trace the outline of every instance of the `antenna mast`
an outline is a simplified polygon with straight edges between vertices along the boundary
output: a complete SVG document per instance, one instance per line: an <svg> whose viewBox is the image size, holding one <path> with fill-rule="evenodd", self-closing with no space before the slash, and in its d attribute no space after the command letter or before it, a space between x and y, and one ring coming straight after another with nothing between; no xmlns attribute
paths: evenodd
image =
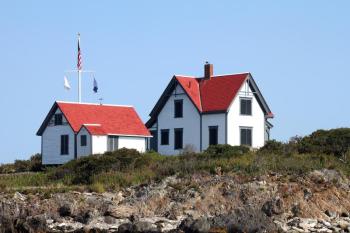
<svg viewBox="0 0 350 233"><path fill-rule="evenodd" d="M77 62L78 78L78 102L81 103L81 76L82 64L82 60L80 48L80 33L78 33L78 49Z"/></svg>
<svg viewBox="0 0 350 233"><path fill-rule="evenodd" d="M77 72L78 76L78 102L81 103L82 99L82 83L81 81L82 77L82 73L94 73L94 71L84 70L82 68L82 56L80 48L80 33L78 33L78 46L77 63L77 69L75 70L64 71L67 73L73 73Z"/></svg>

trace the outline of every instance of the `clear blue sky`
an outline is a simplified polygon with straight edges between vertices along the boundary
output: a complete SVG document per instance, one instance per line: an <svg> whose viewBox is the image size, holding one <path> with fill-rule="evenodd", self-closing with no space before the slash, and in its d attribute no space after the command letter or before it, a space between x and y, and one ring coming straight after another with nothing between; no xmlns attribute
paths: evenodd
<svg viewBox="0 0 350 233"><path fill-rule="evenodd" d="M308 1L302 0L282 1L184 1L112 1L57 1L3 1L0 8L0 57L1 105L0 163L11 162L15 159L25 159L40 150L40 139L35 133L55 100L76 101L76 76L69 76L73 88L69 93L63 89L64 70L76 68L76 34L80 31L84 68L95 70L100 90L98 95L93 94L91 77L83 76L83 101L96 103L101 96L105 103L134 105L144 121L148 120L148 114L169 81L173 74L203 75L203 63L207 60L214 64L214 74L223 74L250 71L254 77L275 115L272 137L281 140L288 140L291 136L308 134L315 130L350 126L349 90L350 86L350 1Z"/></svg>

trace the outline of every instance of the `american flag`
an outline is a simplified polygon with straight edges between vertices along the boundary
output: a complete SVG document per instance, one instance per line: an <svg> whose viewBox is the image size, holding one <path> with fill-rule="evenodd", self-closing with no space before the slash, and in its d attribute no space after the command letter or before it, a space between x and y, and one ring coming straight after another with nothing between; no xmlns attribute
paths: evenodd
<svg viewBox="0 0 350 233"><path fill-rule="evenodd" d="M80 47L80 38L78 38L78 52L77 61L78 59L77 64L77 69L80 70L82 69L82 57Z"/></svg>

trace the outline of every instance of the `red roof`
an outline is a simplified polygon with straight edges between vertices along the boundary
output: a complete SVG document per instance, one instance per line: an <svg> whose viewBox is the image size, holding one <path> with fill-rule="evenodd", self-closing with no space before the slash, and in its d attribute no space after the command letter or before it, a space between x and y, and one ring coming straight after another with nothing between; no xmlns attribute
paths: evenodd
<svg viewBox="0 0 350 233"><path fill-rule="evenodd" d="M85 127L88 132L92 135L105 135L107 134L103 129L101 126L102 125L84 125L81 127Z"/></svg>
<svg viewBox="0 0 350 233"><path fill-rule="evenodd" d="M147 136L151 135L136 112L133 107L125 106L100 105L98 104L88 104L60 102L56 102L57 106L62 112L74 131L78 132L83 125L92 135L124 135Z"/></svg>
<svg viewBox="0 0 350 233"><path fill-rule="evenodd" d="M177 80L200 112L225 111L229 108L229 106L235 97L240 88L246 79L249 73L244 73L242 74L238 74L218 76L214 76L210 79L185 77L181 76L175 76Z"/></svg>

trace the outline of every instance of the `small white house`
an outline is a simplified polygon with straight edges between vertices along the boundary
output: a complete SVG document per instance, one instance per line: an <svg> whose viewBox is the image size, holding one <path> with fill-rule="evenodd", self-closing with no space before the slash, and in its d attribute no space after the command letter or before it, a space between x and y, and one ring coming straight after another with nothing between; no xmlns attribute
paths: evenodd
<svg viewBox="0 0 350 233"><path fill-rule="evenodd" d="M149 132L132 106L125 106L64 102L56 101L36 134L41 137L41 142L42 164L49 165L62 164L74 159L92 154L103 153L107 151L113 151L123 147L137 150L143 153L146 149L147 138L151 136Z"/></svg>
<svg viewBox="0 0 350 233"><path fill-rule="evenodd" d="M204 67L204 77L199 78L180 75L175 75L171 80L150 114L150 118L146 125L153 137L149 139L148 147L162 154L171 155L177 154L183 150L186 146L197 152L205 150L209 145L214 144L246 145L254 148L258 148L264 145L269 138L271 128L272 124L268 122L268 118L273 118L273 114L262 95L251 74L247 73L223 75L213 76L213 65L207 63Z"/></svg>

